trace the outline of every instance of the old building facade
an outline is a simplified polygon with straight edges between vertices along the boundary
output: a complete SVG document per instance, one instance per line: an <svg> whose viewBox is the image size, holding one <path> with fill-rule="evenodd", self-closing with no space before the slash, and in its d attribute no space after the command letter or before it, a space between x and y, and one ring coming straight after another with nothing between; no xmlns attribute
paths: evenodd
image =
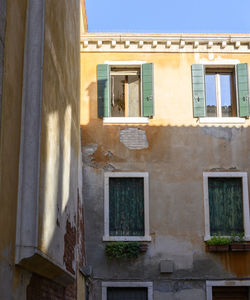
<svg viewBox="0 0 250 300"><path fill-rule="evenodd" d="M130 34L88 33L81 36L81 118L84 198L85 206L87 260L93 268L92 281L93 285L92 299L99 300L132 298L130 299L165 300L198 300L227 299L229 294L234 299L249 299L250 273L250 255L248 242L250 238L249 207L249 118L249 91L250 35L196 34ZM127 251L140 251L138 258L111 258L122 254L116 245L127 246ZM212 244L225 243L225 247L207 244L214 235ZM237 245L246 251L236 249Z"/></svg>
<svg viewBox="0 0 250 300"><path fill-rule="evenodd" d="M0 238L0 299L8 300L13 299L84 299L85 289L84 275L79 271L85 264L81 168L79 110L80 84L80 68L79 35L87 30L87 25L84 1L10 0L0 0L0 42L0 111L1 115L0 166L0 201L1 205L0 216L1 231Z"/></svg>

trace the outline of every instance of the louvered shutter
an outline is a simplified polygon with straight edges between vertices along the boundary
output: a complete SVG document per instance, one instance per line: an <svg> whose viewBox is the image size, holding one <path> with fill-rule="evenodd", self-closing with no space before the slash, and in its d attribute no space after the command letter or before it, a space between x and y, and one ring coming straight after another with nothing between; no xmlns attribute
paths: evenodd
<svg viewBox="0 0 250 300"><path fill-rule="evenodd" d="M193 113L194 117L205 117L206 115L206 109L205 88L205 82L204 65L200 64L193 64L192 67L192 80L193 100Z"/></svg>
<svg viewBox="0 0 250 300"><path fill-rule="evenodd" d="M109 108L110 104L109 97L109 93L110 86L109 79L109 65L105 64L101 64L97 65L97 87L98 107L98 117L100 118L109 116L110 109Z"/></svg>
<svg viewBox="0 0 250 300"><path fill-rule="evenodd" d="M246 63L242 64L238 64L237 67L237 80L238 96L239 117L248 117L249 115L249 91L248 72L248 64Z"/></svg>
<svg viewBox="0 0 250 300"><path fill-rule="evenodd" d="M210 227L210 235L222 235L229 236L233 233L239 234L244 232L243 219L243 206L242 183L242 178L208 178L209 200Z"/></svg>
<svg viewBox="0 0 250 300"><path fill-rule="evenodd" d="M142 87L143 115L145 117L150 117L154 115L154 88L153 90L154 82L154 78L153 63L147 63L142 65Z"/></svg>

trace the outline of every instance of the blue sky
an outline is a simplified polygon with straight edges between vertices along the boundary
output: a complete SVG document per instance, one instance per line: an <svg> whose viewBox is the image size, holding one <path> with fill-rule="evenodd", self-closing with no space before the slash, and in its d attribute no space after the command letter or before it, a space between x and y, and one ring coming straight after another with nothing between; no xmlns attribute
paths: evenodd
<svg viewBox="0 0 250 300"><path fill-rule="evenodd" d="M201 0L125 0L85 0L86 4L89 32L174 32L178 33L185 32L194 33L198 32L213 33L250 33L250 0L211 0L207 1Z"/></svg>

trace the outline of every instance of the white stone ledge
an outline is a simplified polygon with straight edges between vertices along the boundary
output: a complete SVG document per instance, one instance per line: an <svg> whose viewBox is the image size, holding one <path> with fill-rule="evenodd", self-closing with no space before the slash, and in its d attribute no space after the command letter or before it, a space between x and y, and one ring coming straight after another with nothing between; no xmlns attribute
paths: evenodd
<svg viewBox="0 0 250 300"><path fill-rule="evenodd" d="M103 241L106 242L111 241L109 242L114 241L131 241L150 242L152 240L151 236L103 236Z"/></svg>
<svg viewBox="0 0 250 300"><path fill-rule="evenodd" d="M246 120L245 118L233 117L203 117L205 118L200 118L199 121L200 124L245 124Z"/></svg>
<svg viewBox="0 0 250 300"><path fill-rule="evenodd" d="M149 122L149 118L145 117L104 117L103 119L103 123L108 124L148 124Z"/></svg>

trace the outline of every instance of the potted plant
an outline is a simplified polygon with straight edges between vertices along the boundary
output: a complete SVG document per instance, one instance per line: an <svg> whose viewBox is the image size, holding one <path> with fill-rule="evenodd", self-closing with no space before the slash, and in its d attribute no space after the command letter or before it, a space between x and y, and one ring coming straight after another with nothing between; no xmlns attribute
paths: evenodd
<svg viewBox="0 0 250 300"><path fill-rule="evenodd" d="M148 251L147 250L147 244L143 244L138 242L125 242L121 241L123 242L110 242L106 244L105 252L106 256L110 259L114 258L119 259L125 258L130 259L136 258L138 257L140 253Z"/></svg>
<svg viewBox="0 0 250 300"><path fill-rule="evenodd" d="M244 233L242 233L234 234L236 233L232 234L231 243L230 245L231 251L250 251L250 243L245 242L244 235Z"/></svg>
<svg viewBox="0 0 250 300"><path fill-rule="evenodd" d="M227 237L220 236L214 235L211 239L207 241L207 250L210 252L224 252L229 251L229 245L231 241L231 239Z"/></svg>

